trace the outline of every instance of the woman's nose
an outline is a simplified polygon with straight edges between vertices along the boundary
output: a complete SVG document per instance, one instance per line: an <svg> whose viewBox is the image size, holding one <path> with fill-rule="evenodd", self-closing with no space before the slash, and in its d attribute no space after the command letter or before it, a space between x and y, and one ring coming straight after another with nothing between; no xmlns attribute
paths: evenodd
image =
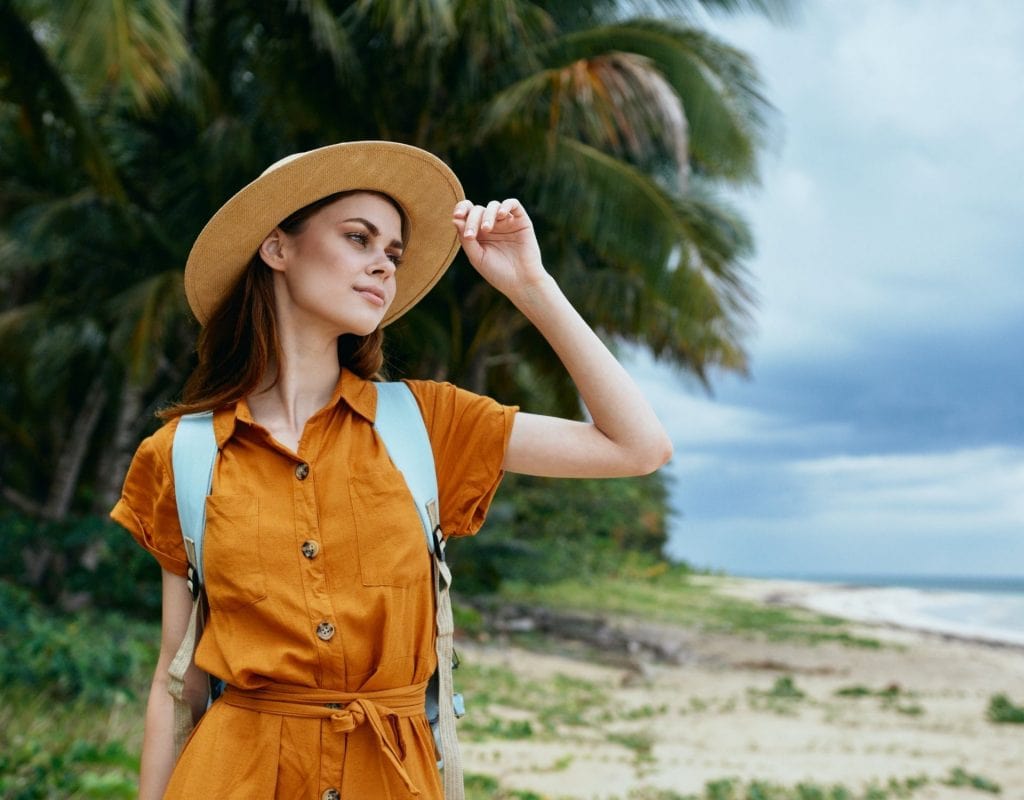
<svg viewBox="0 0 1024 800"><path fill-rule="evenodd" d="M379 253L373 260L368 269L371 274L378 275L382 274L386 277L393 275L396 269L396 266L387 253Z"/></svg>

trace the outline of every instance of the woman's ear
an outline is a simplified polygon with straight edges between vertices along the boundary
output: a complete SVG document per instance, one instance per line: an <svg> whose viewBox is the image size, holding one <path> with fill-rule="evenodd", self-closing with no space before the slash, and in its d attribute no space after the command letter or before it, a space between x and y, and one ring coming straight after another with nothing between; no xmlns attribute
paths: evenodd
<svg viewBox="0 0 1024 800"><path fill-rule="evenodd" d="M275 228L263 241L260 246L258 251L262 259L269 268L279 271L284 271L284 234L280 228Z"/></svg>

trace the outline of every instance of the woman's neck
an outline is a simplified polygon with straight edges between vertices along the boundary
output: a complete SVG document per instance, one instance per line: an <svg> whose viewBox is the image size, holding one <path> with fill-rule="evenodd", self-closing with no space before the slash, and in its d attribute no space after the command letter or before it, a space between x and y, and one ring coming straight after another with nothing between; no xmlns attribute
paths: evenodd
<svg viewBox="0 0 1024 800"><path fill-rule="evenodd" d="M267 429L280 441L295 450L307 420L328 403L333 394L340 376L336 338L312 342L302 337L279 336L280 358L271 361L260 387L246 400L254 420Z"/></svg>

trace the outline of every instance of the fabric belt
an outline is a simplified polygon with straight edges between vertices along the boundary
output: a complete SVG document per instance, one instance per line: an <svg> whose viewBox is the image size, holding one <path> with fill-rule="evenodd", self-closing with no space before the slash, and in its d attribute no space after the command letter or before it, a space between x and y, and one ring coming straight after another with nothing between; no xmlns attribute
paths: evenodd
<svg viewBox="0 0 1024 800"><path fill-rule="evenodd" d="M427 681L407 687L369 692L351 693L325 689L273 683L259 689L242 689L232 686L226 687L220 701L232 706L254 711L292 717L317 718L329 720L333 731L346 734L363 724L369 724L385 756L411 793L420 794L419 789L410 778L404 766L405 747L398 725L391 726L397 739L397 749L387 734L383 718L407 718L423 715Z"/></svg>

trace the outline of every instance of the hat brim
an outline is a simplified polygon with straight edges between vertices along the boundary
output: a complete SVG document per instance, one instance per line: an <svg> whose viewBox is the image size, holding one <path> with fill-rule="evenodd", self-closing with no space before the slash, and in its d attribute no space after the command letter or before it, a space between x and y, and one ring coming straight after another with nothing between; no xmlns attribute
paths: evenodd
<svg viewBox="0 0 1024 800"><path fill-rule="evenodd" d="M460 245L450 216L456 203L464 198L463 188L452 170L439 158L419 148L395 142L372 141L340 143L305 152L278 163L229 199L206 224L193 246L185 268L184 281L186 297L197 320L204 326L246 269L261 243L277 224L302 207L337 192L364 190L381 192L396 200L407 220L402 265L396 279L396 295L381 324L385 326L412 308L440 279L457 254Z"/></svg>

